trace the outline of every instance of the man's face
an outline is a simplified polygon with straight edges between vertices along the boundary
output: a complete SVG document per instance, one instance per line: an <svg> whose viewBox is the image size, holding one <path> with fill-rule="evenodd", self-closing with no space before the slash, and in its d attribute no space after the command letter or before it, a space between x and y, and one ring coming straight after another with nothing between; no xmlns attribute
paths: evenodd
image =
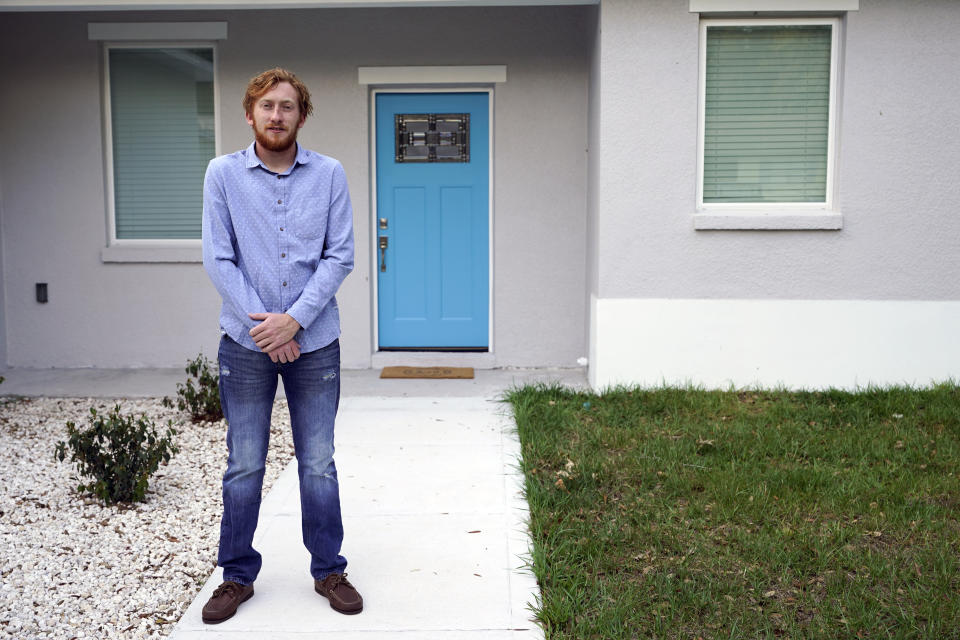
<svg viewBox="0 0 960 640"><path fill-rule="evenodd" d="M296 143L297 132L305 121L305 115L301 114L299 106L299 95L289 82L281 82L258 98L254 103L252 113L246 112L247 123L253 128L257 145L273 152L284 152Z"/></svg>

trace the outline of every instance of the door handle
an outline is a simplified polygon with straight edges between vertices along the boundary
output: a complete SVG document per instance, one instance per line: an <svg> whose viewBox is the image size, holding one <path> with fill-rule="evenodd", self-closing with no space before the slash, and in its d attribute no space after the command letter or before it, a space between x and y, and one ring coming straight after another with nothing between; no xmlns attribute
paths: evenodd
<svg viewBox="0 0 960 640"><path fill-rule="evenodd" d="M386 250L388 247L388 236L379 236L378 240L378 244L380 252L380 272L386 272L386 265L385 258Z"/></svg>

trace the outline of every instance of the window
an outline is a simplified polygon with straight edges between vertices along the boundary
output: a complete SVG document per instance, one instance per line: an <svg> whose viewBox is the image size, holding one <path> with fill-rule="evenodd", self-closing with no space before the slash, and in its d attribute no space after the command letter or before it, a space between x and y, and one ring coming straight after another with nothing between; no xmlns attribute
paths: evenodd
<svg viewBox="0 0 960 640"><path fill-rule="evenodd" d="M201 231L203 177L207 164L216 154L214 79L214 48L210 45L166 45L139 44L106 46L108 136L107 147L110 175L111 245L118 241L199 240Z"/></svg>
<svg viewBox="0 0 960 640"><path fill-rule="evenodd" d="M765 215L788 212L795 220L800 214L832 211L833 159L838 21L834 19L786 20L703 20L701 27L701 108L698 201L699 211L718 214Z"/></svg>

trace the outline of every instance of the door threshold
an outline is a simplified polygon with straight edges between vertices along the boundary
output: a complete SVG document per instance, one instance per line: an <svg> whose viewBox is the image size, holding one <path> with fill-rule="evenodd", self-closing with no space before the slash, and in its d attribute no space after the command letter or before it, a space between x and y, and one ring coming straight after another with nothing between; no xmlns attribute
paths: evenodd
<svg viewBox="0 0 960 640"><path fill-rule="evenodd" d="M473 367L479 369L493 369L496 365L494 354L489 352L439 351L378 351L372 354L371 368L380 368L386 366L438 366L461 367Z"/></svg>
<svg viewBox="0 0 960 640"><path fill-rule="evenodd" d="M414 353L418 352L441 353L449 352L460 353L486 353L490 351L487 347L380 347L379 352L397 352Z"/></svg>

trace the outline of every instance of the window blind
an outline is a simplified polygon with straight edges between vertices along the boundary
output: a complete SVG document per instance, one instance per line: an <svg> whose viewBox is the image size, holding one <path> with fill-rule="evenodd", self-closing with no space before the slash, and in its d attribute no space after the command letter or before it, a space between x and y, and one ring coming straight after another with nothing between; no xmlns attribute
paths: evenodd
<svg viewBox="0 0 960 640"><path fill-rule="evenodd" d="M826 195L832 27L828 25L766 25L762 26L707 26L706 57L703 171L703 199L704 203L797 202L826 202Z"/></svg>
<svg viewBox="0 0 960 640"><path fill-rule="evenodd" d="M115 229L117 239L168 239L201 238L202 186L206 166L215 153L213 66L213 48L115 48L109 50L110 101L112 135Z"/></svg>

